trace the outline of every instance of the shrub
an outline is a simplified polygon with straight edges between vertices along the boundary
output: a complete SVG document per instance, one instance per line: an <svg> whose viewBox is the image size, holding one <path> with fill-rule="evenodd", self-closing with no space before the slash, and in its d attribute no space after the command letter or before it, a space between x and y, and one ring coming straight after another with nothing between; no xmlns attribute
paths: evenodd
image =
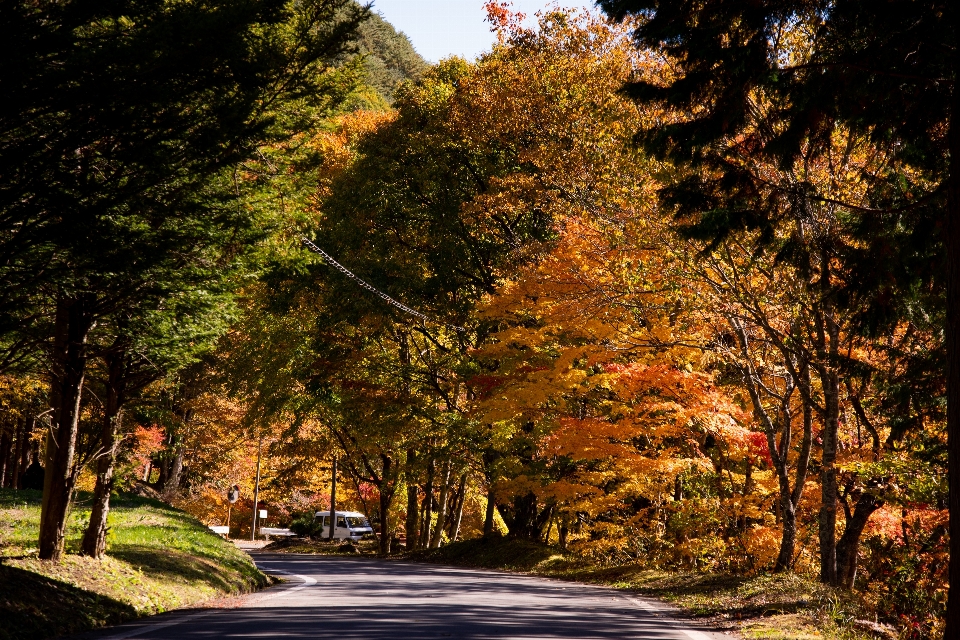
<svg viewBox="0 0 960 640"><path fill-rule="evenodd" d="M315 518L313 513L306 513L294 519L289 527L291 531L299 536L306 537L319 537L322 532L322 524L320 520Z"/></svg>

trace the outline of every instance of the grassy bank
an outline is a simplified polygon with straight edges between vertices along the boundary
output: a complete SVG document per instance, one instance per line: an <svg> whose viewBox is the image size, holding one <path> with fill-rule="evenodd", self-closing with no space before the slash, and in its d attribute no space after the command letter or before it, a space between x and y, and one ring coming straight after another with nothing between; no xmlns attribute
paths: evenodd
<svg viewBox="0 0 960 640"><path fill-rule="evenodd" d="M273 553L305 554L351 556L359 556L376 557L379 553L376 539L368 539L353 543L345 543L341 540L330 541L324 540L315 540L298 538L275 540L262 550Z"/></svg>
<svg viewBox="0 0 960 640"><path fill-rule="evenodd" d="M36 559L41 492L0 490L0 621L0 639L47 638L84 631L137 617L193 605L220 596L249 591L266 584L266 577L255 568L249 557L184 513L156 500L124 495L114 498L108 537L108 557L101 562L76 555L90 511L84 508L86 496L80 495L67 523L67 557L58 565Z"/></svg>
<svg viewBox="0 0 960 640"><path fill-rule="evenodd" d="M636 565L599 567L558 549L533 542L504 538L489 541L471 540L451 544L436 550L415 552L407 556L413 560L528 573L541 576L615 587L662 599L678 606L687 614L710 622L715 626L751 639L778 640L810 640L821 639L854 640L895 637L878 625L853 597L825 587L811 578L795 574L761 575L748 577L652 570Z"/></svg>

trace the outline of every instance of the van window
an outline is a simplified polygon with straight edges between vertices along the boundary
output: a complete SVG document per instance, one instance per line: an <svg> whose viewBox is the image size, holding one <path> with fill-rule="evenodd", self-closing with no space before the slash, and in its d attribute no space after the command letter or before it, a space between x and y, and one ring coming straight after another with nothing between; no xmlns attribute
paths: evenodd
<svg viewBox="0 0 960 640"><path fill-rule="evenodd" d="M322 519L322 526L325 527L329 526L330 521L330 517L328 516L323 516Z"/></svg>
<svg viewBox="0 0 960 640"><path fill-rule="evenodd" d="M337 518L337 522L336 526L339 528L346 528L346 525L344 520L344 516L339 516L338 514Z"/></svg>
<svg viewBox="0 0 960 640"><path fill-rule="evenodd" d="M347 517L347 522L350 528L364 528L369 526L365 518L361 517Z"/></svg>

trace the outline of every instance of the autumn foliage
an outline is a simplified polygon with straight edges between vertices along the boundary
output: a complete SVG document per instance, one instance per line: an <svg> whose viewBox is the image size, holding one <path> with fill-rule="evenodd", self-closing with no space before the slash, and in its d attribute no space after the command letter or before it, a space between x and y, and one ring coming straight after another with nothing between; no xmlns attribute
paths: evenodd
<svg viewBox="0 0 960 640"><path fill-rule="evenodd" d="M762 230L742 225L720 239L699 232L712 215L748 216L708 200L724 183L723 171L672 165L641 150L635 135L692 117L666 105L637 104L621 90L627 82L673 79L677 67L661 51L637 50L629 23L616 26L588 12L550 9L528 20L503 2L485 4L498 43L476 62L448 58L396 91L393 108L334 114L284 148L270 147L235 176L239 185L264 185L245 206L277 209L276 231L264 241L264 269L244 287L234 322L213 351L180 376L146 387L145 400L128 415L119 474L126 489L150 485L209 524L227 522L226 488L239 484L242 497L231 513L232 534L248 536L258 458L262 507L277 526L329 505L332 458L339 460L338 507L368 512L378 528L380 553L439 545L459 537L506 534L558 545L600 563L642 563L651 567L743 573L791 571L814 575L840 589L851 589L912 639L938 631L946 599L946 478L941 337L924 309L886 329L866 318L852 284L862 277L864 221L833 205L841 200L867 204L877 173L906 169L881 141L837 127L829 141L807 141L802 163L775 163L758 152L774 134L771 114L788 107L758 91L749 125L712 148L717 164L750 179L751 194L780 216ZM677 205L680 183L702 185L701 214ZM342 264L349 274L300 248L305 234ZM791 54L802 57L806 35L800 24L784 41ZM28 390L10 387L14 405L31 403Z"/></svg>

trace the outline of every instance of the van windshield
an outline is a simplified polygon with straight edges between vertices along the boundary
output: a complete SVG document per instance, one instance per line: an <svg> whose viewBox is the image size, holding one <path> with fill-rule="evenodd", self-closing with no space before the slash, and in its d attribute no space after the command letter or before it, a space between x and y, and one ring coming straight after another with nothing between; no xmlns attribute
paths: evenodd
<svg viewBox="0 0 960 640"><path fill-rule="evenodd" d="M365 518L361 517L354 517L348 516L346 519L347 523L350 528L365 528L369 526Z"/></svg>

